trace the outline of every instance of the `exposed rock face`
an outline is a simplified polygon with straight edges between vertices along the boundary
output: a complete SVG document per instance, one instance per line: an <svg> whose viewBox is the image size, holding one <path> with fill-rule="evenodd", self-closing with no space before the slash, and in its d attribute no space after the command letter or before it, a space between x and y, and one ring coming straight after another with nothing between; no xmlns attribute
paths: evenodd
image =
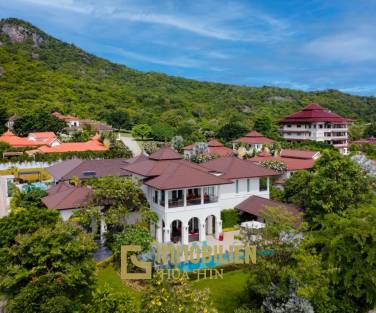
<svg viewBox="0 0 376 313"><path fill-rule="evenodd" d="M12 43L21 43L25 41L29 37L31 37L35 46L39 47L39 45L43 42L43 38L39 35L38 34L27 29L21 26L16 26L8 24L4 24L1 30L1 31L7 35Z"/></svg>
<svg viewBox="0 0 376 313"><path fill-rule="evenodd" d="M37 53L32 52L31 55L32 59L39 59L39 54Z"/></svg>
<svg viewBox="0 0 376 313"><path fill-rule="evenodd" d="M5 71L0 65L0 76L2 76L5 72Z"/></svg>

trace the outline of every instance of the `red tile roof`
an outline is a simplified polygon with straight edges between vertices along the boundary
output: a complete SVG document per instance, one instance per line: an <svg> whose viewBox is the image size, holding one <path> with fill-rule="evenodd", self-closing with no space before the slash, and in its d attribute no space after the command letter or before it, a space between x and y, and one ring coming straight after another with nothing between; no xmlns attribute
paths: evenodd
<svg viewBox="0 0 376 313"><path fill-rule="evenodd" d="M210 154L214 154L220 156L228 156L233 155L233 150L224 146L222 143L215 139L208 141L208 153ZM196 144L193 144L186 146L182 149L186 150L191 151L194 149L195 145Z"/></svg>
<svg viewBox="0 0 376 313"><path fill-rule="evenodd" d="M335 114L315 103L311 103L304 108L300 111L292 114L281 120L280 119L280 123L313 122L327 122L343 124L347 124L347 119Z"/></svg>
<svg viewBox="0 0 376 313"><path fill-rule="evenodd" d="M228 184L232 183L232 182L208 173L202 169L198 169L189 165L189 161L184 161L178 162L174 161L170 161L167 167L157 177L149 179L144 182L147 185L161 190L166 189L184 188L189 187L208 186L213 185Z"/></svg>
<svg viewBox="0 0 376 313"><path fill-rule="evenodd" d="M49 145L50 144L55 140L57 139L57 138L54 132L32 132L34 133L29 133L28 139L34 141L34 142L38 142ZM32 137L33 137L33 139L29 139Z"/></svg>
<svg viewBox="0 0 376 313"><path fill-rule="evenodd" d="M56 181L63 180L65 181L70 179L75 176L81 179L88 178L96 177L115 176L128 176L131 174L122 168L128 164L128 160L121 158L116 158L114 159L106 159L86 160L76 159L68 160L58 163L47 168L47 170L53 177Z"/></svg>
<svg viewBox="0 0 376 313"><path fill-rule="evenodd" d="M301 213L295 206L277 201L272 200L254 195L249 197L245 200L236 206L235 208L239 210L256 216L263 219L263 214L267 208L271 207L276 208L283 208L285 209L294 215L300 215Z"/></svg>
<svg viewBox="0 0 376 313"><path fill-rule="evenodd" d="M208 142L208 147L224 147L224 145L222 143L215 139L213 139Z"/></svg>
<svg viewBox="0 0 376 313"><path fill-rule="evenodd" d="M163 147L154 153L149 156L149 159L154 160L176 160L183 159L183 157L168 146L165 146Z"/></svg>
<svg viewBox="0 0 376 313"><path fill-rule="evenodd" d="M265 137L260 133L256 131L253 130L253 131L248 132L245 136L240 138L233 141L233 143L239 143L258 144L271 144L275 143L275 141L266 137Z"/></svg>
<svg viewBox="0 0 376 313"><path fill-rule="evenodd" d="M45 206L51 209L55 209L62 210L68 209L79 208L85 206L89 201L92 195L92 191L90 188L83 186L73 186L63 182L55 186L51 187L48 191L49 195L41 199Z"/></svg>
<svg viewBox="0 0 376 313"><path fill-rule="evenodd" d="M304 159L290 158L278 156L270 156L272 155L265 156L261 156L259 155L248 160L248 162L256 163L256 164L263 161L279 161L285 163L288 171L292 171L306 169L310 169L314 167L315 161L314 159Z"/></svg>
<svg viewBox="0 0 376 313"><path fill-rule="evenodd" d="M16 136L14 133L9 130L0 136L0 141L8 143L10 146L15 147L24 147L37 146L44 145L47 143L43 142L39 142L30 140L28 138Z"/></svg>
<svg viewBox="0 0 376 313"><path fill-rule="evenodd" d="M317 158L320 154L320 152L316 151L303 150L289 149L283 149L280 154L281 157L293 158L302 159L312 159Z"/></svg>
<svg viewBox="0 0 376 313"><path fill-rule="evenodd" d="M274 171L238 158L233 156L234 157L224 157L211 160L207 162L200 164L204 167L212 172L220 173L223 175L219 176L226 179L230 179L247 178L254 177L275 176L279 174Z"/></svg>
<svg viewBox="0 0 376 313"><path fill-rule="evenodd" d="M86 142L61 143L61 144L52 147L48 146L43 146L38 149L40 153L57 153L74 152L95 151L99 152L102 151L106 151L109 149L103 145L100 141L94 138L92 138L92 139Z"/></svg>

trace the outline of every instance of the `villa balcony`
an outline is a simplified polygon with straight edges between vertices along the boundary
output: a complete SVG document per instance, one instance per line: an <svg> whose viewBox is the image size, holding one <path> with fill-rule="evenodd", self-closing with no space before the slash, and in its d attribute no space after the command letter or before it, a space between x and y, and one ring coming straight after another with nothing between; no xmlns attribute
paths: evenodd
<svg viewBox="0 0 376 313"><path fill-rule="evenodd" d="M218 202L218 186L211 186L209 187L200 187L196 188L180 189L164 191L154 191L155 194L152 198L153 203L159 204L160 207L164 207L166 209L177 208L181 208L189 206L204 205Z"/></svg>

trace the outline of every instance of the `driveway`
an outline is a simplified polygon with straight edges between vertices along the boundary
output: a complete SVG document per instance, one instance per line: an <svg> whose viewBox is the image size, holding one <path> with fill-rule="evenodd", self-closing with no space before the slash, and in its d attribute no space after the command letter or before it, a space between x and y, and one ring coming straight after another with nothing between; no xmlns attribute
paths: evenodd
<svg viewBox="0 0 376 313"><path fill-rule="evenodd" d="M141 149L137 142L131 137L127 137L122 135L120 135L120 140L132 151L133 155L133 156L137 156L141 154Z"/></svg>

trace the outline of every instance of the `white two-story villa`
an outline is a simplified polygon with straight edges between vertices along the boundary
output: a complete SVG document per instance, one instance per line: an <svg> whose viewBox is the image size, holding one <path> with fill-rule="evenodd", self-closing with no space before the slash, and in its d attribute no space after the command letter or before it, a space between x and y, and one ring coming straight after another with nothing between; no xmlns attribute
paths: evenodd
<svg viewBox="0 0 376 313"><path fill-rule="evenodd" d="M183 159L183 157L168 147L164 147L148 157L142 157L123 168L142 181L142 187L151 208L159 217L158 224L152 226L152 232L158 242L180 242L184 244L194 241L204 241L208 235L218 238L222 230L221 212L223 209L234 208L238 205L252 196L257 196L269 199L269 177L278 174L273 171L236 157L222 157L199 165Z"/></svg>

